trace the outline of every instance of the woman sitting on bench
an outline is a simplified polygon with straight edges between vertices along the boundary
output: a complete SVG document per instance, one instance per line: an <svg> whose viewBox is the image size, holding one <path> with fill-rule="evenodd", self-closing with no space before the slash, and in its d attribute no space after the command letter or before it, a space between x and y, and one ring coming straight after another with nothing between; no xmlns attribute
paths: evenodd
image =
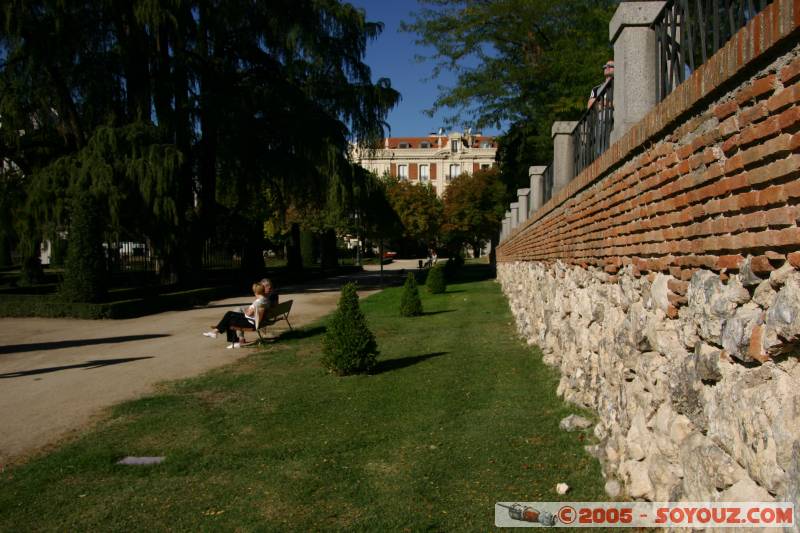
<svg viewBox="0 0 800 533"><path fill-rule="evenodd" d="M214 338L224 331L227 335L227 340L230 344L226 348L240 348L241 343L237 337L236 331L233 328L239 327L244 328L255 328L256 324L257 313L261 313L265 305L264 290L264 286L260 283L254 283L252 286L253 293L256 298L252 304L243 312L227 311L220 321L220 322L209 331L202 334L207 337Z"/></svg>

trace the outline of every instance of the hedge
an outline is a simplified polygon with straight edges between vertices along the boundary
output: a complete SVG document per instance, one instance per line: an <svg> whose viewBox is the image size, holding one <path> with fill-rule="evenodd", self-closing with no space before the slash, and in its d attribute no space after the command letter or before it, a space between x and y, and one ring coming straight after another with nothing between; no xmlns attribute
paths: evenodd
<svg viewBox="0 0 800 533"><path fill-rule="evenodd" d="M132 318L165 311L191 308L198 305L203 305L214 299L226 296L233 291L233 287L216 287L195 289L144 298L138 298L100 303L68 303L59 301L56 295L43 296L39 295L0 295L0 317L38 317L47 318L68 317L86 319L111 319Z"/></svg>

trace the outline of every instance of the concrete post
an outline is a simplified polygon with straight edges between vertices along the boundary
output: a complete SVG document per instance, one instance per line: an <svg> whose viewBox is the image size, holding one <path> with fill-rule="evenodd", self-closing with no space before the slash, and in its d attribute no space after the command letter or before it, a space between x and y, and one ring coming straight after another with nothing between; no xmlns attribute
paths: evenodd
<svg viewBox="0 0 800 533"><path fill-rule="evenodd" d="M535 213L544 204L544 174L547 168L546 166L529 166L530 190L529 210L530 214Z"/></svg>
<svg viewBox="0 0 800 533"><path fill-rule="evenodd" d="M578 123L575 121L555 121L552 126L551 133L553 140L553 148L554 152L553 163L554 167L553 180L553 195L569 183L574 176L574 149L572 139L572 133Z"/></svg>
<svg viewBox="0 0 800 533"><path fill-rule="evenodd" d="M656 104L656 44L655 33L650 27L666 2L659 1L620 2L609 26L609 33L614 52L614 92L613 96L614 114L614 127L610 137L612 143L624 135L630 128L641 120Z"/></svg>
<svg viewBox="0 0 800 533"><path fill-rule="evenodd" d="M519 224L520 219L519 218L519 206L518 202L510 202L511 222L511 230L515 229Z"/></svg>
<svg viewBox="0 0 800 533"><path fill-rule="evenodd" d="M502 236L501 240L505 240L509 236L511 229L511 212L506 210L505 216L502 223Z"/></svg>
<svg viewBox="0 0 800 533"><path fill-rule="evenodd" d="M529 209L529 197L530 189L527 188L517 189L519 207L518 214L520 224L526 221L529 217L530 212Z"/></svg>

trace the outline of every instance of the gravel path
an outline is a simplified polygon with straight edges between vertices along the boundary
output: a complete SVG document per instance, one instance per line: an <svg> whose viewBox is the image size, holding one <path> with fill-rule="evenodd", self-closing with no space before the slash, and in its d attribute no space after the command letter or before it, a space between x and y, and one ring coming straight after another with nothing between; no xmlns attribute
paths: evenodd
<svg viewBox="0 0 800 533"><path fill-rule="evenodd" d="M200 335L227 310L249 304L253 297L243 292L243 296L218 301L191 310L167 312L135 319L98 321L69 319L0 318L0 466L22 462L29 456L81 431L111 405L153 392L159 382L195 376L246 356L251 349L227 350L224 335L212 340ZM358 292L363 296L377 292L378 277L372 266L370 270L351 276L342 276L302 285L280 288L281 301L294 300L290 319L294 328L306 325L329 313L336 306L339 288L344 281L355 279L366 289ZM400 261L384 268L391 271L416 266L416 262ZM276 334L286 328L285 322L275 328Z"/></svg>

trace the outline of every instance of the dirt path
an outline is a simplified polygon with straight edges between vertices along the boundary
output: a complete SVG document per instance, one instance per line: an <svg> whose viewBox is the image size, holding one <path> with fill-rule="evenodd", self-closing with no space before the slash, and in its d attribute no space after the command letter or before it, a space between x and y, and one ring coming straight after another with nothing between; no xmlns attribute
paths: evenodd
<svg viewBox="0 0 800 533"><path fill-rule="evenodd" d="M84 427L108 406L152 392L158 382L194 376L236 360L251 353L250 349L227 350L224 336L214 339L204 338L201 334L227 310L251 303L252 297L244 294L240 297L212 302L207 306L190 310L169 312L133 319L108 321L14 318L0 319L0 467L20 460ZM290 319L294 327L306 325L329 313L336 305L339 288L344 281L355 278L363 288L378 287L375 269L352 276L345 276L280 289L281 301L294 300ZM398 261L391 269L408 268L412 263ZM362 297L378 291L374 289L360 291ZM275 332L286 328L283 322Z"/></svg>

